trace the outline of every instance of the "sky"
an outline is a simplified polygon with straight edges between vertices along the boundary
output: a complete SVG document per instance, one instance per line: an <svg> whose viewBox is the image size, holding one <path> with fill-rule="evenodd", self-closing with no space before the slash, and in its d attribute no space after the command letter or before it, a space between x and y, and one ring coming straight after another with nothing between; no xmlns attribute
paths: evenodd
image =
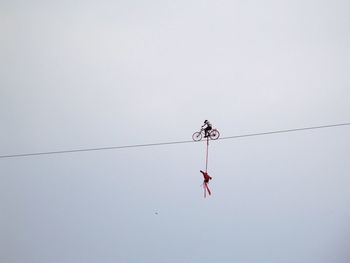
<svg viewBox="0 0 350 263"><path fill-rule="evenodd" d="M337 0L227 1L223 0L133 1L11 1L1 0L0 9L0 155L4 155L189 140L207 118L223 137L262 132L350 122L350 34L349 1ZM212 196L204 198L200 170L205 168L205 142L0 159L0 262L8 263L143 262L171 262L308 263L349 263L350 221L350 176L350 126L215 141L210 141L208 172L214 178L210 182Z"/></svg>

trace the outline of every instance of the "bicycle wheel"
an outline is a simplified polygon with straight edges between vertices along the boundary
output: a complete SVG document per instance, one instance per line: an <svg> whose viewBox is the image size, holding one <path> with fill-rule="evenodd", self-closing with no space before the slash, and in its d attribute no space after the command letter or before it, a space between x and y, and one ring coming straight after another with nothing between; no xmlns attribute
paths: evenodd
<svg viewBox="0 0 350 263"><path fill-rule="evenodd" d="M196 132L192 135L192 139L195 141L200 141L202 138L202 133L200 132Z"/></svg>
<svg viewBox="0 0 350 263"><path fill-rule="evenodd" d="M210 135L209 135L212 140L215 140L219 138L220 134L218 130L214 129L210 132Z"/></svg>

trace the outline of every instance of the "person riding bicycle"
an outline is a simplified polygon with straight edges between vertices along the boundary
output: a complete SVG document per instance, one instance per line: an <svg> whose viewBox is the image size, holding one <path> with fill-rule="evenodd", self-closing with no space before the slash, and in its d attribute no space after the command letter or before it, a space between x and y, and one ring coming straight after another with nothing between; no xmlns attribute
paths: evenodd
<svg viewBox="0 0 350 263"><path fill-rule="evenodd" d="M204 128L205 134L204 138L205 136L205 138L208 137L210 129L211 130L212 130L212 126L210 122L207 120L205 120L203 125L200 127Z"/></svg>

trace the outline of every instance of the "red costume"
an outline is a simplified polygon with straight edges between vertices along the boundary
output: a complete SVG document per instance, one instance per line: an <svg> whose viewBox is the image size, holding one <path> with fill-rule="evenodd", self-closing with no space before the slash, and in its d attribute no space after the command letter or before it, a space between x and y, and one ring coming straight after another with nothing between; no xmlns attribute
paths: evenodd
<svg viewBox="0 0 350 263"><path fill-rule="evenodd" d="M208 194L211 195L211 192L208 186L209 180L210 180L213 178L209 176L207 172L203 172L201 169L200 171L203 175L204 179L203 183L204 193L204 197L206 197L206 191L208 191Z"/></svg>

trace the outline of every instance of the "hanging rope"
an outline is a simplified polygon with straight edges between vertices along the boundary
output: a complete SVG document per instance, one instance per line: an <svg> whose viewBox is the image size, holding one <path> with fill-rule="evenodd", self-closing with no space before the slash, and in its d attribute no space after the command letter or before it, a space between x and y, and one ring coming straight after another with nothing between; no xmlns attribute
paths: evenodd
<svg viewBox="0 0 350 263"><path fill-rule="evenodd" d="M211 192L208 186L209 180L213 179L208 175L208 161L209 143L209 136L207 137L206 150L206 154L205 159L206 167L205 172L203 172L201 171L204 177L203 187L204 191L204 196L206 199L206 193L208 192L209 195L211 195Z"/></svg>
<svg viewBox="0 0 350 263"><path fill-rule="evenodd" d="M207 173L208 167L208 155L209 141L209 137L207 137L206 153L206 168L205 172Z"/></svg>

